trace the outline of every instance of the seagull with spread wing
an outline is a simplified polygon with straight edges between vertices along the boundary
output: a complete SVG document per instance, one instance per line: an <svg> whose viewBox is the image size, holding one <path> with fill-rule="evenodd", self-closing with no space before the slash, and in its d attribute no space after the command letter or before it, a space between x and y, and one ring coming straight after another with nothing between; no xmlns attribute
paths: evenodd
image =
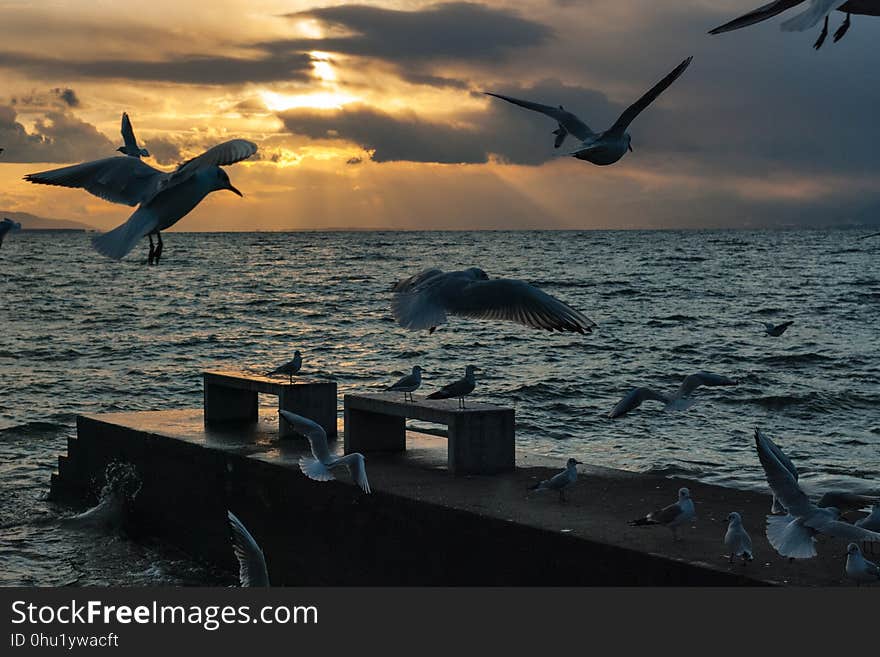
<svg viewBox="0 0 880 657"><path fill-rule="evenodd" d="M124 146L119 147L117 151L129 156L138 158L143 157L149 157L149 153L147 149L140 148L135 137L132 125L127 113L122 113L121 128L121 132L124 142Z"/></svg>
<svg viewBox="0 0 880 657"><path fill-rule="evenodd" d="M599 165L609 165L618 161L626 154L627 150L632 151L631 137L627 130L632 121L654 101L668 87L680 76L692 61L692 57L688 57L652 88L622 113L612 127L602 132L595 133L579 118L561 106L555 107L493 93L485 92L489 95L530 110L544 114L556 120L559 127L552 133L556 136L554 147L559 148L569 134L582 141L578 147L567 155Z"/></svg>
<svg viewBox="0 0 880 657"><path fill-rule="evenodd" d="M126 222L114 229L93 239L93 246L104 255L117 260L127 255L145 235L150 241L148 264L158 264L163 245L160 232L169 228L191 211L212 191L227 190L243 196L231 183L223 167L244 160L257 152L257 145L244 139L234 139L212 147L202 154L181 164L173 172L163 172L144 163L138 157L116 156L43 172L25 175L25 180L37 184L52 185L84 189L94 195L112 202L138 207ZM158 245L154 247L152 236L157 236Z"/></svg>
<svg viewBox="0 0 880 657"><path fill-rule="evenodd" d="M880 534L840 520L840 510L834 507L821 508L811 502L798 484L797 479L779 457L781 451L756 427L755 432L756 450L768 483L774 495L786 510L785 516L768 515L766 533L769 542L780 555L793 559L806 559L816 556L815 535L820 534L860 542L880 542Z"/></svg>
<svg viewBox="0 0 880 657"><path fill-rule="evenodd" d="M659 401L665 405L665 410L685 410L691 407L696 401L690 396L698 387L703 386L711 387L736 385L735 381L724 376L706 372L697 372L697 373L686 376L678 390L671 396L660 393L648 387L638 387L630 391L612 410L609 414L608 418L618 418L640 406L645 400Z"/></svg>
<svg viewBox="0 0 880 657"><path fill-rule="evenodd" d="M232 537L233 551L239 563L239 579L241 587L266 587L270 586L266 562L263 552L253 537L243 524L231 511L227 511L228 522Z"/></svg>
<svg viewBox="0 0 880 657"><path fill-rule="evenodd" d="M361 453L353 453L338 457L331 455L326 434L323 428L312 420L285 410L279 410L280 415L290 424L294 431L308 439L313 457L302 457L299 462L301 471L310 479L323 482L330 481L336 478L331 471L336 468L345 466L356 483L366 494L371 492L365 468L365 459Z"/></svg>
<svg viewBox="0 0 880 657"><path fill-rule="evenodd" d="M823 29L814 45L815 49L820 49L828 35L829 21L829 14L835 10L847 13L845 19L833 36L833 41L837 42L847 33L851 24L851 14L874 16L880 16L880 3L876 0L775 0L711 30L708 34L718 34L735 30L767 20L796 6L809 2L808 9L783 22L780 27L784 31L804 31L814 26L824 18Z"/></svg>
<svg viewBox="0 0 880 657"><path fill-rule="evenodd" d="M590 333L596 324L578 311L538 288L523 281L508 279L492 279L480 268L471 268L463 271L445 272L438 269L429 269L392 285L393 297L392 308L394 316L400 326L412 330L428 329L431 333L447 321L448 314L480 319L512 321L534 328L555 331Z"/></svg>

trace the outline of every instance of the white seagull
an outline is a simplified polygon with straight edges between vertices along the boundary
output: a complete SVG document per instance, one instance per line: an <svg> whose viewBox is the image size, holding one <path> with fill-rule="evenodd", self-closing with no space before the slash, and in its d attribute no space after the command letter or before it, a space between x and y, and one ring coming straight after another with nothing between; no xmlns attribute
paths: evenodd
<svg viewBox="0 0 880 657"><path fill-rule="evenodd" d="M117 151L129 156L138 158L143 157L149 157L148 149L139 148L136 138L134 134L132 124L126 112L122 113L121 128L121 132L124 142L124 146L119 147Z"/></svg>
<svg viewBox="0 0 880 657"><path fill-rule="evenodd" d="M458 398L459 402L459 408L465 408L464 397L468 395L474 390L476 382L474 373L478 368L472 365L468 365L464 377L443 387L439 390L427 396L426 399L435 400Z"/></svg>
<svg viewBox="0 0 880 657"><path fill-rule="evenodd" d="M691 522L696 519L695 508L688 488L683 487L678 490L678 501L663 508L652 512L642 518L631 521L631 526L662 525L668 527L672 532L674 540L678 541L677 528L684 523Z"/></svg>
<svg viewBox="0 0 880 657"><path fill-rule="evenodd" d="M289 380L292 384L293 375L297 374L301 370L302 362L301 352L299 350L295 350L294 354L294 358L290 361L272 371L267 373L267 376L282 375L289 375Z"/></svg>
<svg viewBox="0 0 880 657"><path fill-rule="evenodd" d="M391 286L394 293L392 307L394 316L400 326L412 330L428 329L432 332L447 321L447 314L482 319L513 321L537 329L589 333L596 324L578 311L538 288L523 281L510 279L492 279L480 268L470 268L464 271L444 272L438 269L428 269Z"/></svg>
<svg viewBox="0 0 880 657"><path fill-rule="evenodd" d="M3 241L7 234L21 230L21 226L20 222L16 222L8 218L4 218L0 223L0 247L2 247Z"/></svg>
<svg viewBox="0 0 880 657"><path fill-rule="evenodd" d="M796 479L776 454L779 448L774 446L757 428L755 434L756 450L770 488L788 513L784 516L768 515L766 533L769 542L780 555L793 559L806 559L816 556L815 535L821 533L834 537L858 541L880 542L880 534L839 520L840 511L834 507L821 508L813 504L799 486Z"/></svg>
<svg viewBox="0 0 880 657"><path fill-rule="evenodd" d="M529 487L529 490L539 491L550 490L558 491L560 503L565 501L565 489L574 484L577 478L577 465L582 463L574 458L569 458L565 468L550 479L541 481Z"/></svg>
<svg viewBox="0 0 880 657"><path fill-rule="evenodd" d="M361 453L353 453L340 457L333 456L329 449L326 433L320 425L309 419L285 410L279 410L280 415L292 426L295 431L308 439L313 457L302 457L299 462L301 471L312 480L324 482L336 479L331 470L345 465L356 484L366 493L371 492L365 468L365 459Z"/></svg>
<svg viewBox="0 0 880 657"><path fill-rule="evenodd" d="M133 249L144 235L150 239L149 264L158 263L163 247L160 231L170 227L191 211L212 191L228 190L242 197L241 192L232 185L223 167L241 161L255 154L258 148L254 143L241 139L235 139L212 147L202 154L181 164L172 172L164 172L147 165L137 157L117 156L48 171L26 175L25 180L33 183L78 188L82 188L94 195L112 202L139 207L125 223L110 231L93 239L93 246L103 255L120 260ZM159 240L155 248L152 239L153 234Z"/></svg>
<svg viewBox="0 0 880 657"><path fill-rule="evenodd" d="M559 148L569 133L581 141L577 149L565 154L598 165L609 165L618 161L626 154L627 150L632 151L631 137L627 130L632 121L681 75L691 62L692 57L688 57L652 88L622 113L612 127L602 132L595 133L579 118L561 106L555 107L518 99L503 95L486 92L487 94L527 109L544 114L558 121L558 128L552 133L556 136L554 147Z"/></svg>
<svg viewBox="0 0 880 657"><path fill-rule="evenodd" d="M854 523L857 526L875 532L880 532L880 504L875 503L872 507L870 514Z"/></svg>
<svg viewBox="0 0 880 657"><path fill-rule="evenodd" d="M880 4L875 0L775 0L748 13L711 30L709 34L718 34L738 29L764 21L805 2L809 2L808 9L783 22L780 27L784 31L804 31L814 26L824 18L823 28L814 46L818 50L823 44L828 34L829 15L831 11L838 10L846 13L846 18L833 36L833 41L837 42L846 34L851 24L851 14L875 16L880 15Z"/></svg>
<svg viewBox="0 0 880 657"><path fill-rule="evenodd" d="M227 511L228 521L232 536L233 551L239 563L239 579L241 587L266 587L270 586L266 562L263 552L253 537L243 524L231 511Z"/></svg>
<svg viewBox="0 0 880 657"><path fill-rule="evenodd" d="M864 558L859 547L856 543L850 543L847 547L847 557L845 567L845 572L847 577L855 581L859 587L862 583L880 582L880 567L876 564Z"/></svg>
<svg viewBox="0 0 880 657"><path fill-rule="evenodd" d="M779 337L795 322L791 321L787 321L776 325L766 322L762 322L765 328L765 332L769 335L773 337Z"/></svg>
<svg viewBox="0 0 880 657"><path fill-rule="evenodd" d="M721 386L733 386L737 383L727 377L707 372L699 372L686 376L678 390L671 396L659 393L648 387L639 387L632 390L609 412L609 418L618 418L640 406L643 402L649 400L662 402L665 406L665 410L685 410L691 407L696 401L689 396L700 386L716 387Z"/></svg>
<svg viewBox="0 0 880 657"><path fill-rule="evenodd" d="M728 516L728 527L723 542L729 555L730 562L733 563L735 557L741 557L744 565L749 561L753 560L752 542L750 537L743 525L741 515L737 512L731 512Z"/></svg>
<svg viewBox="0 0 880 657"><path fill-rule="evenodd" d="M410 401L414 401L411 394L421 386L421 376L423 369L417 365L412 368L411 374L405 375L392 385L384 389L387 391L398 391L404 393L404 400L405 402L409 393Z"/></svg>

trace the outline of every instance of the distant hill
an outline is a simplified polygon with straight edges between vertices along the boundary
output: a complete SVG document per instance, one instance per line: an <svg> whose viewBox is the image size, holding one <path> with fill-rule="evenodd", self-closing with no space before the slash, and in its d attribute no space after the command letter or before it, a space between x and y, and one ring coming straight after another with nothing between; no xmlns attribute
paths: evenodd
<svg viewBox="0 0 880 657"><path fill-rule="evenodd" d="M46 218L22 212L15 212L0 210L0 220L5 217L21 223L23 230L96 230L93 226L69 220Z"/></svg>

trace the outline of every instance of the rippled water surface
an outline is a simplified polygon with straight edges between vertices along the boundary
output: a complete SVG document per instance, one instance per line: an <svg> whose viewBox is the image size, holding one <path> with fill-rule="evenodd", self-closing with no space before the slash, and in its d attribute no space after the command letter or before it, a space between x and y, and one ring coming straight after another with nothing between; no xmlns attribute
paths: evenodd
<svg viewBox="0 0 880 657"><path fill-rule="evenodd" d="M332 233L168 234L162 265L148 269L137 256L117 264L94 254L83 234L19 233L5 243L0 254L0 583L61 584L220 583L227 575L210 572L161 546L146 546L118 536L94 536L63 528L57 517L73 512L45 502L49 478L79 412L181 408L201 406L201 370L217 366L267 371L301 348L307 373L336 378L341 392L379 388L419 364L425 368L425 390L460 376L468 362L481 366L476 398L517 407L517 448L631 470L678 474L737 487L761 486L762 474L749 439L757 424L784 446L801 469L803 485L814 490L830 487L880 493L880 240L860 241L853 231L733 232L633 232ZM390 316L389 284L428 265L451 269L480 266L491 275L526 279L584 312L600 326L591 336L543 333L515 325L453 319L432 335L398 329ZM605 414L636 384L674 391L683 376L702 369L734 377L737 387L701 390L695 407L675 414L648 403L624 418L609 421ZM781 339L764 336L759 321L795 321Z"/></svg>

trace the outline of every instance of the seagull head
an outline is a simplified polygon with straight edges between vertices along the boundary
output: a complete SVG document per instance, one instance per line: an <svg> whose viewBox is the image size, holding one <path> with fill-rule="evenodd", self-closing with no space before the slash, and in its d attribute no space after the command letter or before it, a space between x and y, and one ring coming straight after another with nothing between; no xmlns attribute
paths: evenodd
<svg viewBox="0 0 880 657"><path fill-rule="evenodd" d="M681 487L678 492L679 500L690 499L690 493L688 488L684 487Z"/></svg>
<svg viewBox="0 0 880 657"><path fill-rule="evenodd" d="M423 372L423 368L421 366L417 365L412 368L412 373L415 374L417 373L420 374Z"/></svg>
<svg viewBox="0 0 880 657"><path fill-rule="evenodd" d="M469 376L473 376L475 371L479 370L479 368L475 366L469 364L466 368L466 375Z"/></svg>
<svg viewBox="0 0 880 657"><path fill-rule="evenodd" d="M149 157L150 155L149 151L145 148L143 148L139 149L141 157Z"/></svg>
<svg viewBox="0 0 880 657"><path fill-rule="evenodd" d="M467 273L473 278L477 280L489 280L489 276L480 268L473 267L466 270Z"/></svg>
<svg viewBox="0 0 880 657"><path fill-rule="evenodd" d="M847 547L847 554L849 555L853 555L860 554L860 550L859 546L855 543L849 543Z"/></svg>
<svg viewBox="0 0 880 657"><path fill-rule="evenodd" d="M742 523L741 522L741 517L739 513L737 512L731 512L727 517L728 522L732 522L736 524Z"/></svg>
<svg viewBox="0 0 880 657"><path fill-rule="evenodd" d="M574 458L569 458L567 462L567 468L572 468L579 464L583 463L579 461Z"/></svg>
<svg viewBox="0 0 880 657"><path fill-rule="evenodd" d="M217 178L215 182L216 185L214 189L217 191L222 190L229 190L243 198L243 194L231 184L229 177L225 170L217 166Z"/></svg>

